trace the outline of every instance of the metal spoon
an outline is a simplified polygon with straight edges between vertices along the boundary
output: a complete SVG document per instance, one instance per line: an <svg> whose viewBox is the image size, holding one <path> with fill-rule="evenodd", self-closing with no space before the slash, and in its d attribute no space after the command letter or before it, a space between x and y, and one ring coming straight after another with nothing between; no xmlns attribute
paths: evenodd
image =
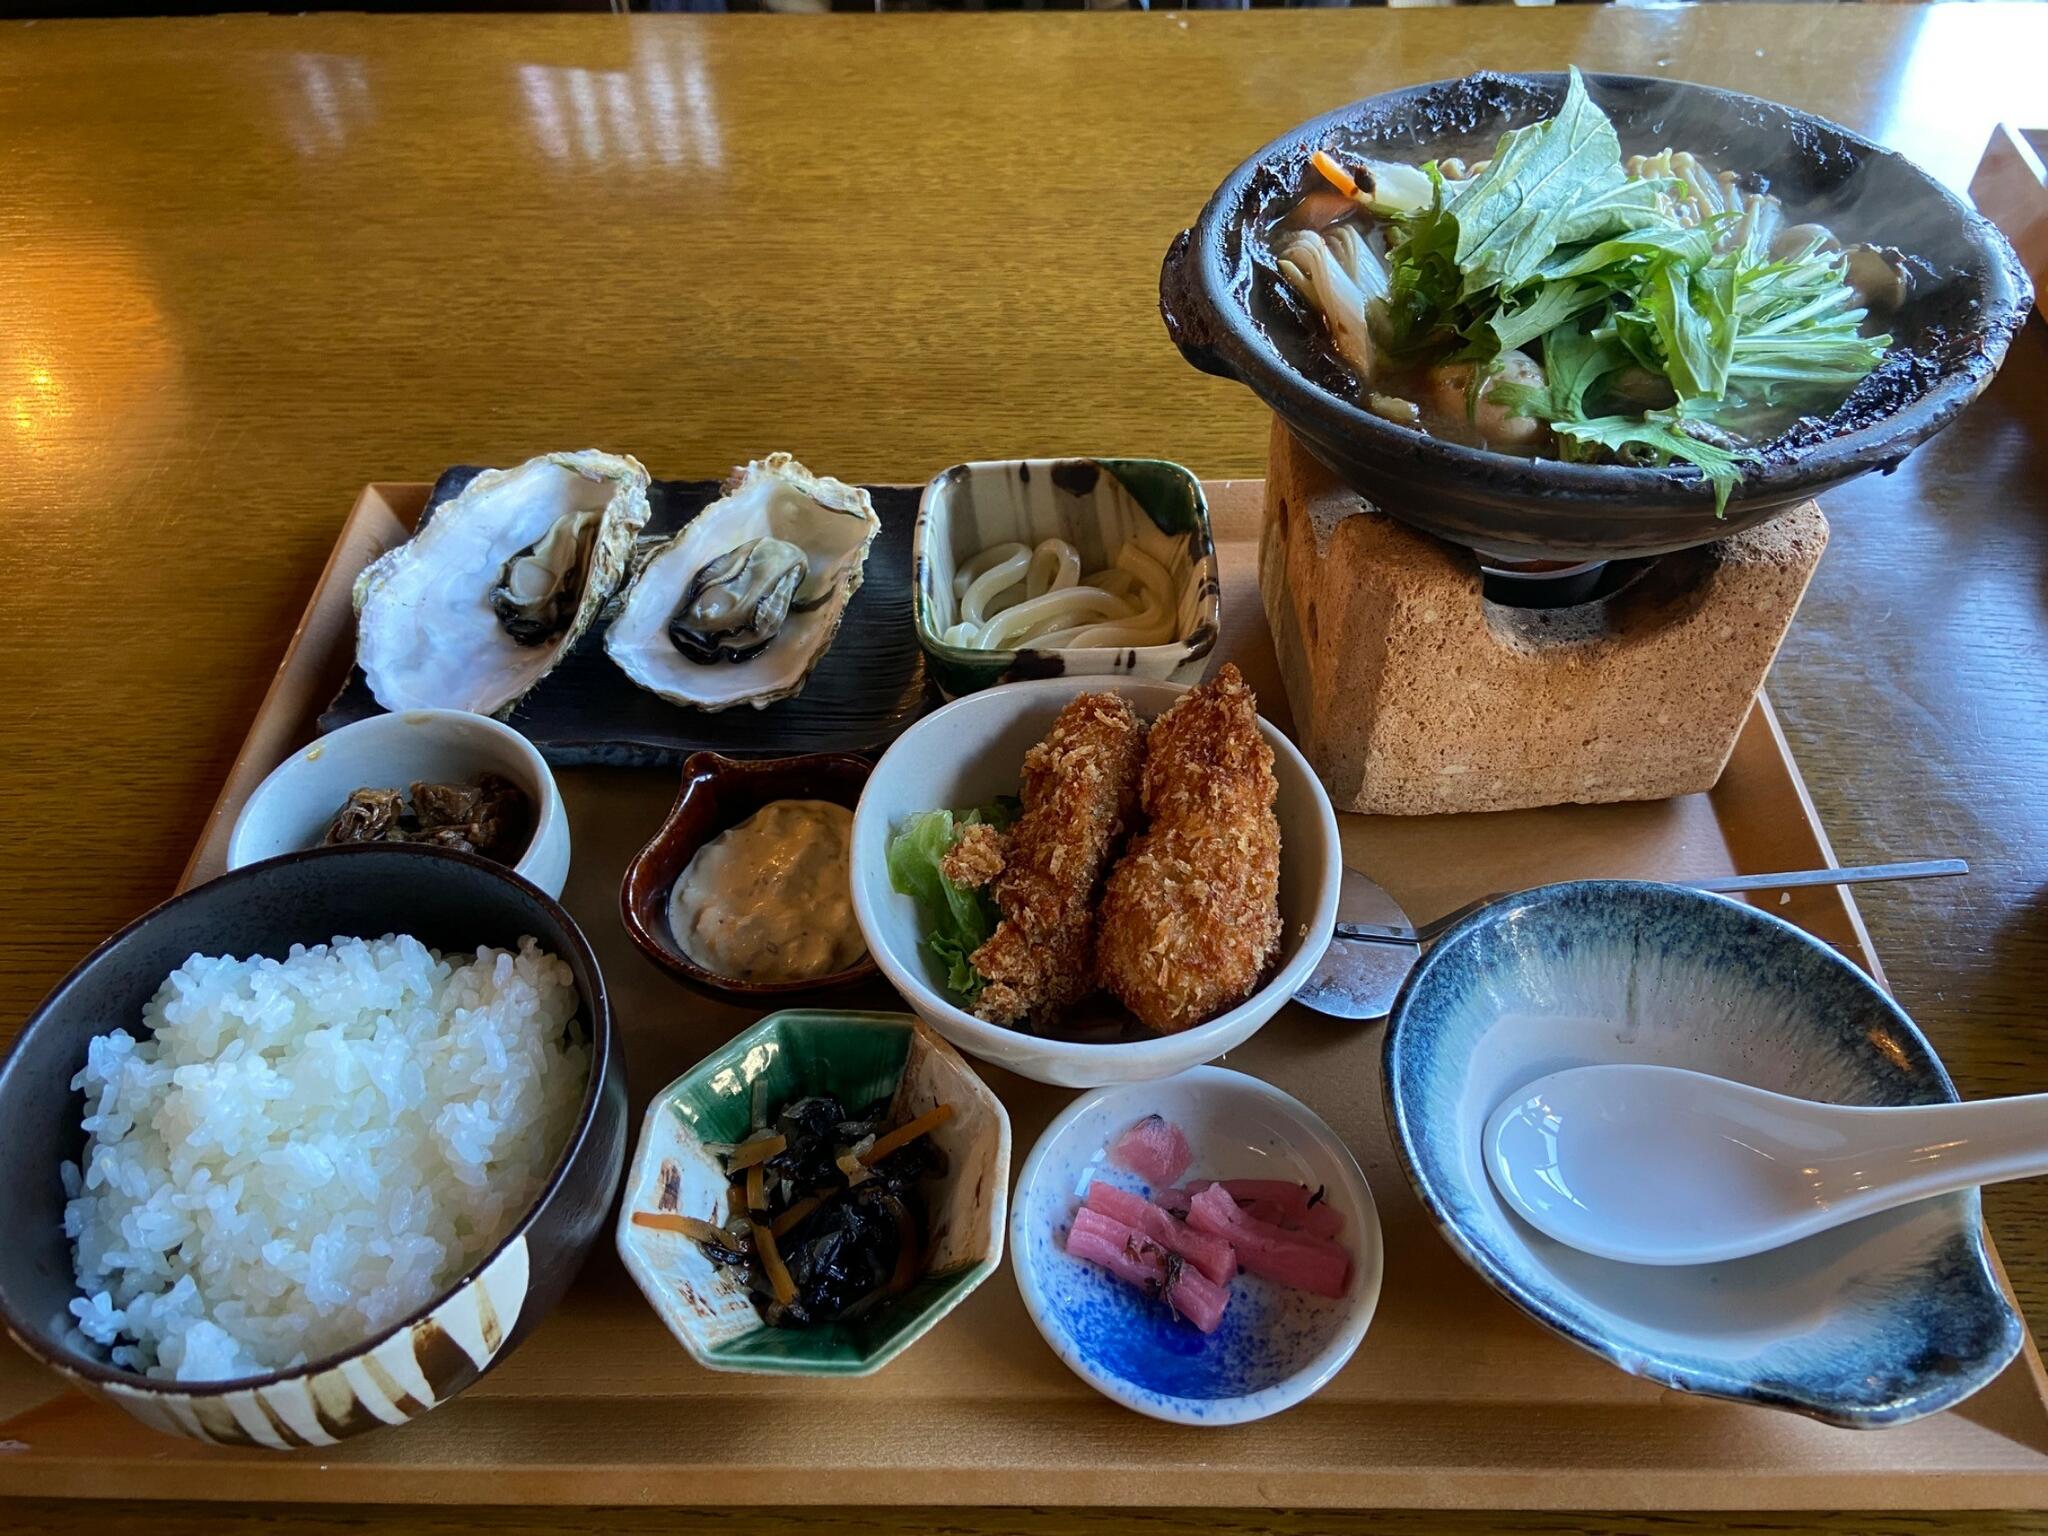
<svg viewBox="0 0 2048 1536"><path fill-rule="evenodd" d="M1323 959L1294 997L1304 1005L1334 1017L1367 1021L1385 1016L1422 947L1474 912L1510 893L1497 893L1480 898L1419 926L1412 924L1392 897L1362 872L1347 866L1344 870L1336 926ZM1968 874L1968 864L1958 858L1779 873L1729 876L1673 883L1720 894Z"/></svg>
<svg viewBox="0 0 2048 1536"><path fill-rule="evenodd" d="M1798 1099L1699 1072L1653 1065L1601 1064L1552 1073L1516 1091L1489 1118L1482 1147L1495 1189L1518 1215L1559 1242L1609 1260L1663 1266L1715 1263L1762 1253L1865 1216L1981 1184L2048 1174L2048 1094L1967 1103L1895 1107L1845 1106Z"/></svg>
<svg viewBox="0 0 2048 1536"><path fill-rule="evenodd" d="M1349 939L1341 936L1349 929L1389 934L1399 931L1415 932L1406 913L1384 888L1360 871L1347 865L1342 872L1336 931L1314 971L1294 995L1296 1001L1332 1017L1361 1020L1383 1018L1420 955L1420 941L1380 937Z"/></svg>

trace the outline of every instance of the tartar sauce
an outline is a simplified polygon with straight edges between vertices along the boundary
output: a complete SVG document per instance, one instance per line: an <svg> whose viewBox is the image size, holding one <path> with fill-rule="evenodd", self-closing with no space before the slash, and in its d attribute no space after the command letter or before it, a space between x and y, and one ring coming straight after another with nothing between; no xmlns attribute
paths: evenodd
<svg viewBox="0 0 2048 1536"><path fill-rule="evenodd" d="M672 891L668 920L677 943L692 961L715 974L751 982L804 980L832 974L853 965L866 950L852 911L850 880L851 811L841 805L815 800L776 800L704 845L692 858Z"/></svg>

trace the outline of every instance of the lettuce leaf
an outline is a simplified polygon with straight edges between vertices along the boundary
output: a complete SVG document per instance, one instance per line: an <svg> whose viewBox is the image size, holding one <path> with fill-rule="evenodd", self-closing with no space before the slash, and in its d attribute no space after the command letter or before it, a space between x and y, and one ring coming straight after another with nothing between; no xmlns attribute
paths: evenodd
<svg viewBox="0 0 2048 1536"><path fill-rule="evenodd" d="M986 889L967 890L944 877L940 863L958 840L961 828L982 823L1003 830L1015 819L1017 802L1006 798L984 807L958 812L935 810L912 815L888 838L886 860L892 888L915 902L925 932L925 945L946 975L946 985L971 1003L985 984L969 958L993 933L1002 915Z"/></svg>

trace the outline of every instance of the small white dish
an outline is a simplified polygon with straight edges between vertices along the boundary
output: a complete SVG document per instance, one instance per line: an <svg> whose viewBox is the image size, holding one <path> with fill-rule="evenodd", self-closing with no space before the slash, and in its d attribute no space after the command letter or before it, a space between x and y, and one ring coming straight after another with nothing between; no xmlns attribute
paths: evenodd
<svg viewBox="0 0 2048 1536"><path fill-rule="evenodd" d="M1374 1316L1383 1276L1383 1243L1374 1200L1354 1156L1325 1122L1293 1097L1253 1077L1216 1067L1197 1067L1170 1079L1098 1090L1075 1101L1052 1121L1024 1163L1012 1208L1010 1241L1014 1272L1028 1314L1059 1358L1098 1391L1131 1410L1170 1422L1206 1426L1248 1423L1292 1407L1323 1387L1355 1354ZM1344 1220L1338 1237L1353 1257L1346 1295L1329 1299L1279 1287L1250 1274L1237 1276L1218 1332L1205 1337L1153 1299L1064 1250L1062 1237L1091 1182L1099 1179L1152 1195L1140 1179L1110 1162L1107 1149L1137 1120L1156 1112L1183 1129L1196 1156L1187 1178L1271 1178L1318 1187Z"/></svg>
<svg viewBox="0 0 2048 1536"><path fill-rule="evenodd" d="M1273 725L1261 719L1261 732L1273 750L1282 843L1279 900L1283 924L1281 957L1264 985L1241 1005L1187 1031L1150 1038L1110 1041L1056 1039L980 1020L953 1001L925 949L917 905L890 885L886 855L889 836L909 815L934 809L972 807L1017 792L1023 758L1075 695L1107 688L1123 695L1144 718L1155 718L1187 689L1171 682L1069 676L1001 686L967 695L925 717L898 738L872 771L855 814L852 851L854 910L871 955L919 1017L961 1050L1038 1081L1073 1088L1160 1078L1211 1060L1248 1039L1284 1006L1320 961L1335 920L1342 861L1337 826L1327 794L1299 752Z"/></svg>
<svg viewBox="0 0 2048 1536"><path fill-rule="evenodd" d="M538 751L519 732L493 718L454 710L410 710L372 716L325 735L289 756L264 779L244 804L230 835L226 866L232 870L274 856L318 846L336 813L354 789L369 786L404 789L414 782L465 782L486 771L502 775L526 793L534 810L534 831L513 871L550 896L559 898L568 874L571 851L568 818L551 771Z"/></svg>

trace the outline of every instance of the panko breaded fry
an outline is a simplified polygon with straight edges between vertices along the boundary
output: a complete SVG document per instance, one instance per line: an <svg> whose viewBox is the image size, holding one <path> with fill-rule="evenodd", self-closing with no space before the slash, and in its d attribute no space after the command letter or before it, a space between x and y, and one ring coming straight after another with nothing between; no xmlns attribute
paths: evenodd
<svg viewBox="0 0 2048 1536"><path fill-rule="evenodd" d="M1152 822L1111 872L1102 904L1095 946L1100 982L1148 1027L1172 1034L1205 1021L1248 998L1278 951L1281 933L1278 897L1280 834L1273 807L1277 792L1272 752L1259 735L1255 696L1233 664L1225 664L1213 680L1181 697L1151 728L1142 783L1142 803Z"/></svg>
<svg viewBox="0 0 2048 1536"><path fill-rule="evenodd" d="M977 823L959 829L955 842L941 860L940 867L943 877L962 889L971 890L987 885L1000 874L1005 864L1002 835L992 826Z"/></svg>
<svg viewBox="0 0 2048 1536"><path fill-rule="evenodd" d="M1009 834L992 894L1004 917L994 934L969 959L986 981L974 1008L981 1018L1005 1024L1028 1018L1045 1019L1084 997L1093 987L1092 944L1093 914L1104 873L1136 807L1145 729L1132 707L1114 692L1077 695L1061 712L1048 735L1025 755L1021 785L1022 813Z"/></svg>

